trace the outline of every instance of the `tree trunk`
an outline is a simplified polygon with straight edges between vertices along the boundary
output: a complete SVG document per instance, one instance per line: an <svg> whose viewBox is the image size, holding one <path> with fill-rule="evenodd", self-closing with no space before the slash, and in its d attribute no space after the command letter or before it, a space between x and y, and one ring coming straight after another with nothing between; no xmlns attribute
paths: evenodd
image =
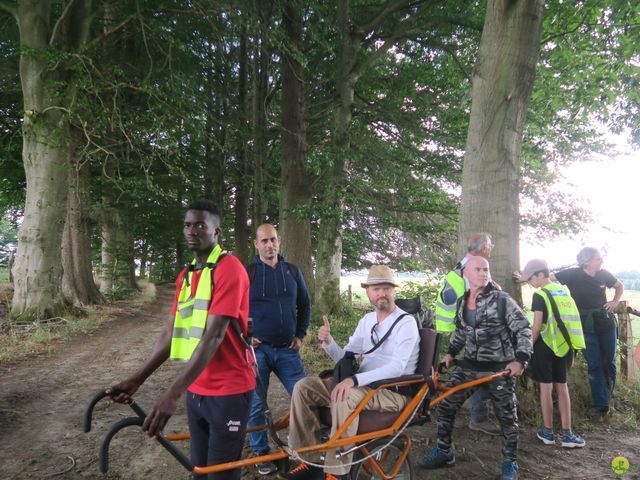
<svg viewBox="0 0 640 480"><path fill-rule="evenodd" d="M74 149L71 154L71 167L69 171L69 181L70 189L68 197L66 223L65 221L62 243L62 255L63 268L62 289L65 299L76 306L99 303L103 300L94 280L91 259L91 230L88 209L90 204L89 187L89 164L76 157L77 149Z"/></svg>
<svg viewBox="0 0 640 480"><path fill-rule="evenodd" d="M520 160L524 124L532 89L540 42L544 5L543 0L490 0L487 5L487 12L472 81L472 104L463 170L459 236L459 253L463 255L466 238L475 231L487 231L492 235L495 246L491 260L492 275L508 293L519 299L521 294L511 280L511 272L519 268L519 240L520 218L519 214Z"/></svg>
<svg viewBox="0 0 640 480"><path fill-rule="evenodd" d="M116 173L113 160L107 160L104 170L106 177L103 182L103 190L101 216L102 233L101 264L101 276L100 293L106 294L118 291L136 289L133 236L125 221L126 216L121 212L127 207L118 202L112 191L113 187L112 183Z"/></svg>
<svg viewBox="0 0 640 480"><path fill-rule="evenodd" d="M23 223L19 231L17 256L14 269L14 290L11 317L46 317L54 314L64 303L61 286L62 266L60 255L68 188L67 179L68 125L66 107L74 87L63 66L51 67L51 58L46 52L51 46L73 52L86 42L89 30L91 2L78 0L64 10L63 16L55 21L51 17L50 1L38 0L22 0L12 12L19 23L21 52L20 73L25 113L23 127L23 159L27 184ZM61 96L59 89L61 84L68 84Z"/></svg>
<svg viewBox="0 0 640 480"><path fill-rule="evenodd" d="M257 37L254 41L253 58L253 82L252 121L253 142L252 157L254 165L254 177L253 200L254 205L253 224L255 228L266 221L268 205L266 191L265 168L267 153L266 113L265 106L268 82L268 53L263 41Z"/></svg>
<svg viewBox="0 0 640 480"><path fill-rule="evenodd" d="M113 220L110 218L111 214L107 211L108 199L103 195L102 202L101 225L101 256L100 279L100 292L105 295L111 293L113 289L113 270L112 266L115 260L114 259L113 245L115 244L115 229L109 225Z"/></svg>
<svg viewBox="0 0 640 480"><path fill-rule="evenodd" d="M176 257L175 272L175 276L177 276L184 266L185 263L183 241L183 235L181 227L175 234L176 236ZM183 186L180 185L177 191L176 204L181 207L182 203L184 194L183 190L184 190Z"/></svg>
<svg viewBox="0 0 640 480"><path fill-rule="evenodd" d="M282 114L282 150L280 222L281 249L287 260L300 268L312 293L314 288L312 265L310 214L311 197L310 176L306 171L307 133L305 119L305 96L304 73L302 66L290 51L300 49L302 30L302 21L300 12L293 6L286 5L283 14L283 23L287 36L288 49L282 56L283 107Z"/></svg>
<svg viewBox="0 0 640 480"><path fill-rule="evenodd" d="M320 312L330 314L338 311L340 307L340 281L342 258L342 240L344 197L344 184L346 176L347 160L350 147L349 127L352 117L352 110L354 95L354 87L358 77L353 74L359 48L358 39L350 36L348 1L342 0L339 3L337 19L340 38L336 84L339 102L335 115L335 126L333 134L334 162L323 179L322 209L323 215L321 219L317 253L316 300L316 306Z"/></svg>
<svg viewBox="0 0 640 480"><path fill-rule="evenodd" d="M224 146L226 138L226 130L224 126L227 121L226 116L227 111L225 99L214 98L212 82L212 77L214 74L214 68L212 64L206 83L207 87L207 97L210 101L207 106L205 128L205 165L204 190L204 197L210 199L224 212L225 186L224 188L225 170ZM224 98L224 93L219 96Z"/></svg>
<svg viewBox="0 0 640 480"><path fill-rule="evenodd" d="M239 59L239 88L238 97L240 121L242 126L239 133L239 140L237 149L238 173L235 185L234 235L235 239L235 255L244 265L248 264L250 255L249 244L249 230L247 224L250 180L252 176L248 160L247 137L247 124L246 120L247 106L247 37L246 28L243 28L240 40Z"/></svg>
<svg viewBox="0 0 640 480"><path fill-rule="evenodd" d="M135 276L135 270L133 240L131 233L125 229L119 212L113 208L109 208L109 217L103 221L102 238L102 268L100 292L104 294L119 291L126 291L138 288Z"/></svg>

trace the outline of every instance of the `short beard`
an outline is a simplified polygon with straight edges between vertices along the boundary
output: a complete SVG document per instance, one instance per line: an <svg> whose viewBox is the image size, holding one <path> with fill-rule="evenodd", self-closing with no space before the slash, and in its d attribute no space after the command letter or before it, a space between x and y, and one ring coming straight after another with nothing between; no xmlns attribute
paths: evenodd
<svg viewBox="0 0 640 480"><path fill-rule="evenodd" d="M376 309L383 311L389 310L391 302L388 300L379 300L375 305Z"/></svg>

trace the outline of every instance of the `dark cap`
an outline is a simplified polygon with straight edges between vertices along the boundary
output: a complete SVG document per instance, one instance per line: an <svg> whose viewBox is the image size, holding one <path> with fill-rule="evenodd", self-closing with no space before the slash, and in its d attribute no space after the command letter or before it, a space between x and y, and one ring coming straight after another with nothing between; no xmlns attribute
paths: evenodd
<svg viewBox="0 0 640 480"><path fill-rule="evenodd" d="M528 282L533 275L537 273L548 269L548 265L546 261L542 259L532 259L527 263L522 272L520 283Z"/></svg>

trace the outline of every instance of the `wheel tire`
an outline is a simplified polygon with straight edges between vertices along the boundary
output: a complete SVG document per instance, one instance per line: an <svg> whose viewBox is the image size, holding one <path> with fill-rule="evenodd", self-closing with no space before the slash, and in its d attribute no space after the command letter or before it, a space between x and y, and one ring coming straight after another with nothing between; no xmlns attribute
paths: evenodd
<svg viewBox="0 0 640 480"><path fill-rule="evenodd" d="M398 438L383 450L374 454L371 460L376 460L381 466L383 471L388 474L392 471L404 449L405 443L402 438ZM354 464L350 472L352 480L363 480L378 479L382 478L374 468L369 465L369 460ZM409 454L408 453L395 479L398 480L413 480L413 465ZM376 451L389 442L389 437L376 440L367 446L370 453ZM364 455L360 450L354 456L354 461L362 459Z"/></svg>

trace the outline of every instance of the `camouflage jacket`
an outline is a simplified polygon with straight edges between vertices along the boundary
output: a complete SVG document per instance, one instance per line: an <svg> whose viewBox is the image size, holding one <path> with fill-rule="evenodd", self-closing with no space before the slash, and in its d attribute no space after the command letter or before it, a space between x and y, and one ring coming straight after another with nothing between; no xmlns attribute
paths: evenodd
<svg viewBox="0 0 640 480"><path fill-rule="evenodd" d="M477 367L483 366L490 370L498 369L515 359L522 362L527 362L532 354L532 344L530 324L523 312L512 298L504 292L496 289L490 282L484 292L478 295L476 302L476 327L466 324L464 318L464 308L468 299L469 291L458 301L456 316L456 329L452 335L448 352L455 357L464 347L464 358L465 362Z"/></svg>

